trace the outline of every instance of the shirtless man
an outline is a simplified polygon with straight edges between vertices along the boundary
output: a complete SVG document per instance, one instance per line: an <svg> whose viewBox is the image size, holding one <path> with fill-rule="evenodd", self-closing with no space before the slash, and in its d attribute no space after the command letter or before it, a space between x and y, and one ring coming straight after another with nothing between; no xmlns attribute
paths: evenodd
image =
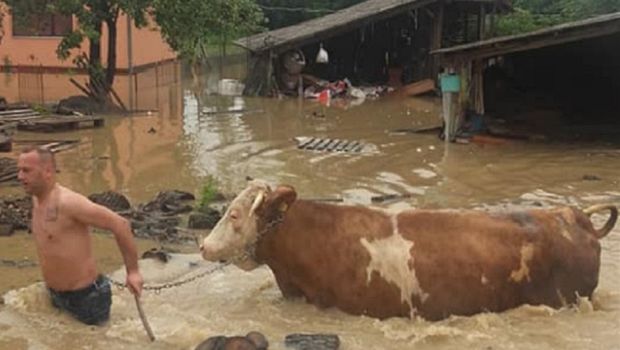
<svg viewBox="0 0 620 350"><path fill-rule="evenodd" d="M54 306L67 311L82 322L91 325L98 325L108 320L111 306L111 290L109 280L98 274L91 247L90 226L111 231L114 235L123 257L127 272L126 285L133 294L140 296L143 284L143 279L139 271L137 260L137 253L130 225L128 221L105 207L95 204L84 196L60 185L56 181L56 166L53 153L43 148L31 148L23 151L18 160L18 177L26 192L33 197L32 222L32 233L35 240L43 277L49 291Z"/></svg>

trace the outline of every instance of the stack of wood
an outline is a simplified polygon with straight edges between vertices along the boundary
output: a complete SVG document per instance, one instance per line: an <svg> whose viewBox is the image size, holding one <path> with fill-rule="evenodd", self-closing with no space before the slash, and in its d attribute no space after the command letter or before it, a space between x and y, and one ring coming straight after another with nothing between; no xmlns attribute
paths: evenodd
<svg viewBox="0 0 620 350"><path fill-rule="evenodd" d="M18 172L16 160L9 158L0 158L0 184L5 183L17 183L17 178ZM40 140L42 141L21 141L22 144L34 144L49 149L51 152L56 153L78 146L79 142L78 140L64 140L54 141L52 140L46 141Z"/></svg>
<svg viewBox="0 0 620 350"><path fill-rule="evenodd" d="M0 125L0 152L12 152L13 135L16 128L16 124L13 123L9 124Z"/></svg>

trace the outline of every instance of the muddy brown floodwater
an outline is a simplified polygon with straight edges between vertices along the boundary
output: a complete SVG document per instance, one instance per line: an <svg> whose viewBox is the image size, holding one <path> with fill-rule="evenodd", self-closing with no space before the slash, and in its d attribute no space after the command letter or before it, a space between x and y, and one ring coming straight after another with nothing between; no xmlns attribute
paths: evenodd
<svg viewBox="0 0 620 350"><path fill-rule="evenodd" d="M339 198L349 203L370 204L387 207L476 208L487 210L521 209L536 206L570 205L585 206L601 202L620 203L620 144L592 143L515 142L504 145L446 145L433 134L416 134L394 130L437 126L439 102L431 99L387 98L354 106L323 107L312 102L234 97L196 97L186 90L169 106L150 116L108 117L105 128L51 135L56 138L79 138L79 147L59 153L60 182L85 194L111 189L126 194L134 204L151 199L161 189L178 189L197 193L208 176L215 176L224 192L233 193L243 189L247 176L295 186L301 198ZM284 349L284 335L292 333L334 333L340 336L343 349L620 349L620 225L602 241L600 281L592 302L584 300L579 305L558 310L537 306L525 306L503 313L450 318L440 322L403 319L379 320L348 315L333 309L320 310L299 300L283 300L270 271L264 267L248 273L230 266L182 286L143 295L143 305L158 340L149 345L130 294L125 290L114 291L111 322L101 328L84 327L51 307L36 267L0 267L0 289L4 296L0 311L0 349L190 349L209 336L243 334L255 329L267 335L273 349ZM211 266L195 253L195 247L185 247L186 254L176 254L167 265L151 260L140 261L148 285L197 275ZM306 136L360 141L368 145L361 153L312 152L297 149L294 138ZM121 258L111 237L96 233L95 245L100 268L122 281ZM4 259L37 261L30 235L22 233L0 239L0 256ZM406 195L383 203L371 203L374 196ZM1 196L20 193L20 188L0 188ZM50 138L50 135L19 134L18 139ZM152 241L139 241L141 251L157 245ZM243 109L249 113L212 113L232 108ZM599 226L607 218L594 216Z"/></svg>

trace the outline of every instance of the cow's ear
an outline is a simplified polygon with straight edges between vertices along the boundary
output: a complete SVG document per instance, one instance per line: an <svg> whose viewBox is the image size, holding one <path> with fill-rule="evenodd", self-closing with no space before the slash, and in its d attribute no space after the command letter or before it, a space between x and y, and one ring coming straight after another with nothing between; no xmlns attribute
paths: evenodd
<svg viewBox="0 0 620 350"><path fill-rule="evenodd" d="M296 199L296 192L293 187L282 185L276 188L272 193L270 197L271 197L271 203L272 207L282 213L286 212L292 204Z"/></svg>

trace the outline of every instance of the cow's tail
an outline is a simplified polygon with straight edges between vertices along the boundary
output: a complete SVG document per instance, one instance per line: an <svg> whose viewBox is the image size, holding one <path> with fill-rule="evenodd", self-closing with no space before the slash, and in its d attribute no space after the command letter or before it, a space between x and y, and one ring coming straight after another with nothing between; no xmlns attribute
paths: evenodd
<svg viewBox="0 0 620 350"><path fill-rule="evenodd" d="M606 236L614 227L616 223L618 216L618 210L616 206L612 204L597 204L599 205L594 205L582 211L588 216L588 217L595 213L602 211L610 211L610 217L602 228L598 230L595 230L595 236L600 239Z"/></svg>

